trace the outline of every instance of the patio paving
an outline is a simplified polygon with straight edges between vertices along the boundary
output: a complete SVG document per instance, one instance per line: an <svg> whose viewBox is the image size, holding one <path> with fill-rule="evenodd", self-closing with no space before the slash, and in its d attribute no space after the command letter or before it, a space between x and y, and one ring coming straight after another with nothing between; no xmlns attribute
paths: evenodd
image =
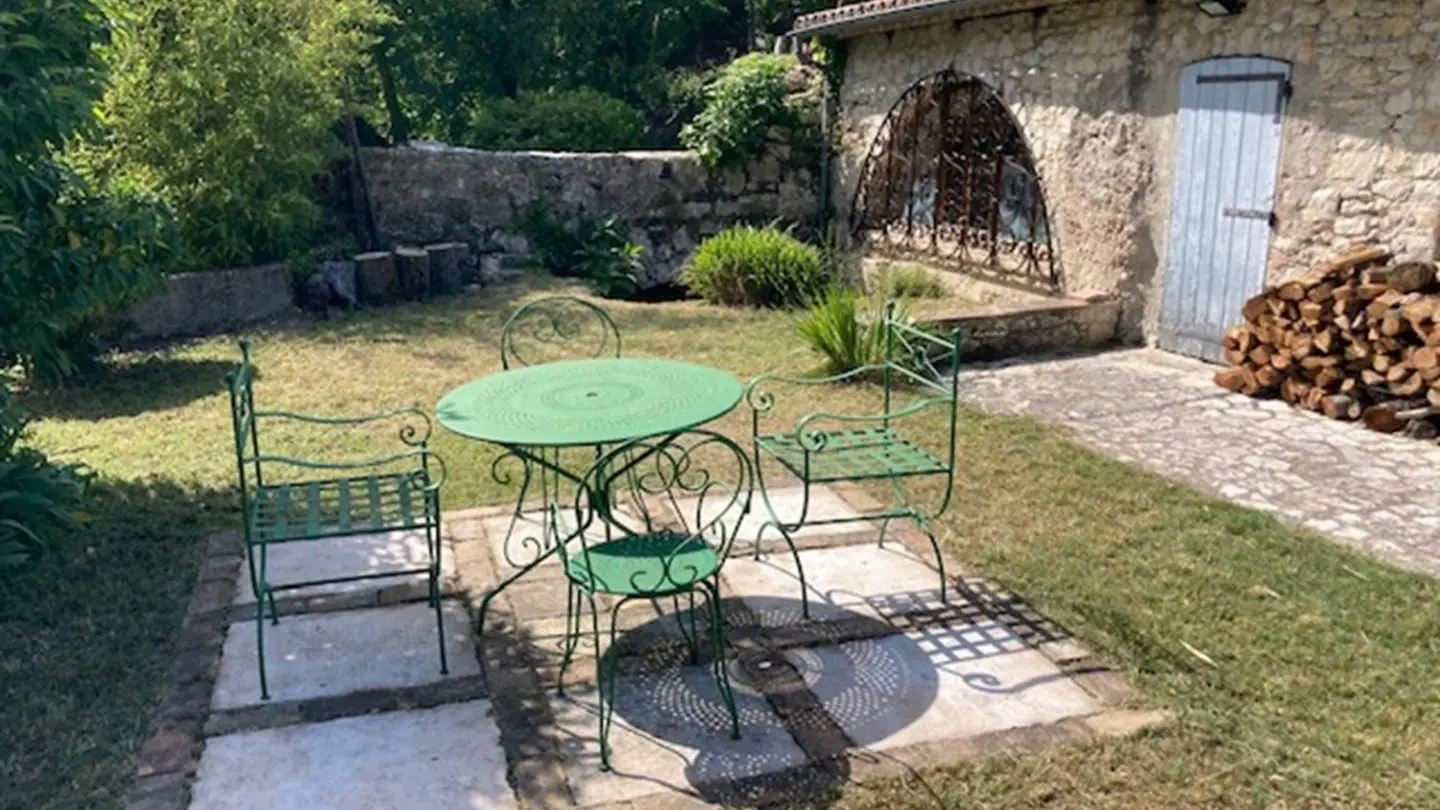
<svg viewBox="0 0 1440 810"><path fill-rule="evenodd" d="M419 591L398 605L377 598L297 601L266 634L274 700L259 701L251 608L233 605L247 584L234 537L217 536L190 611L185 644L151 741L143 749L130 810L226 810L233 808L413 808L618 807L657 810L704 804L754 806L814 797L845 782L892 775L906 768L1137 731L1163 716L1131 709L1138 696L1063 631L1011 596L969 577L942 605L928 544L914 532L893 527L885 548L877 547L874 527L843 526L810 534L800 553L812 591L813 622L800 622L798 582L789 550L733 557L723 573L730 646L726 662L741 718L742 739L733 741L709 661L687 662L670 603L633 602L622 614L622 657L611 740L613 772L600 772L593 683L594 649L582 645L561 696L554 689L556 632L563 625L564 591L552 575L522 581L498 597L483 647L473 638L472 608L508 567L494 534L508 526L508 511L502 507L452 514L445 529L457 566L454 596L446 600L451 674L439 674L433 615ZM815 501L827 515L863 508L853 492L825 491ZM319 570L339 557L306 543L315 557L291 561L297 571ZM481 654L487 654L489 683L479 676Z"/></svg>
<svg viewBox="0 0 1440 810"><path fill-rule="evenodd" d="M428 563L424 532L396 531L354 537L342 542L297 542L273 545L268 551L267 579L273 585L364 574L377 574L425 567ZM328 594L348 594L375 590L376 582L356 581L294 589L277 594L277 598L284 597L292 598ZM242 566L235 602L239 605L253 605L255 598L247 572ZM454 556L448 543L443 543L441 556L442 576L454 577L456 570ZM425 574L417 574L392 580L423 584Z"/></svg>
<svg viewBox="0 0 1440 810"><path fill-rule="evenodd" d="M196 779L190 807L194 810L317 810L322 807L367 810L420 807L436 810L506 810L518 806L506 780L506 763L497 728L490 719L487 701L473 701L417 711L402 711L220 736L209 740Z"/></svg>
<svg viewBox="0 0 1440 810"><path fill-rule="evenodd" d="M439 680L440 672L435 614L428 604L418 603L388 607L284 616L278 624L265 626L267 672L272 700L284 701L343 695L364 690L416 686ZM226 640L211 705L217 709L229 709L261 703L254 622L232 623ZM479 674L467 610L455 600L446 600L444 607L450 678Z"/></svg>
<svg viewBox="0 0 1440 810"><path fill-rule="evenodd" d="M1212 379L1217 367L1155 350L1136 349L1079 357L1057 358L980 367L963 372L960 387L963 399L992 411L1025 415L1067 426L1081 442L1106 455L1194 484L1238 503L1267 512L1408 569L1440 577L1440 503L1432 495L1440 486L1440 445L1380 433L1297 409L1281 401L1252 399L1218 388Z"/></svg>

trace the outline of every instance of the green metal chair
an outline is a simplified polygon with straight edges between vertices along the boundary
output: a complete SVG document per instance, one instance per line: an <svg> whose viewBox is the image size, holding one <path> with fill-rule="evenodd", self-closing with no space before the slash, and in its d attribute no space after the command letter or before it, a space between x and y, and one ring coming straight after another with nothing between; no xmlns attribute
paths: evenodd
<svg viewBox="0 0 1440 810"><path fill-rule="evenodd" d="M440 489L445 477L444 461L427 448L432 428L429 416L414 407L355 417L320 416L273 410L255 410L253 390L254 374L248 341L241 341L242 365L227 377L240 491L248 573L256 601L256 625L259 673L262 699L270 699L265 661L265 613L268 605L272 625L279 622L275 593L313 586L425 574L428 580L428 601L435 613L441 673L448 674L441 595ZM426 566L300 582L270 583L267 569L269 547L282 543L324 541L397 530L424 531L428 557ZM262 452L258 434L260 421L281 420L327 426L357 425L384 420L400 421L398 437L404 448L387 455L351 462L316 461ZM281 482L275 474L276 466L303 477L306 471L345 472L339 477L309 477Z"/></svg>
<svg viewBox="0 0 1440 810"><path fill-rule="evenodd" d="M500 348L502 368L509 369L568 359L585 359L621 356L622 342L618 327L609 313L596 304L573 296L558 295L544 297L527 303L512 313L501 329ZM505 561L513 567L523 567L549 550L543 538L521 538L517 549L514 536L528 495L538 479L542 502L548 503L559 495L559 482L539 471L524 455L506 453L493 460L491 472L496 482L508 487L514 481L504 467L510 461L518 461L520 466L520 487L503 546ZM597 459L603 449L595 448Z"/></svg>
<svg viewBox="0 0 1440 810"><path fill-rule="evenodd" d="M883 546L891 520L911 519L928 538L940 571L940 601L947 598L947 577L933 524L950 506L955 477L960 329L953 330L947 339L926 332L895 317L895 301L889 301L884 310L882 324L885 362L833 376L806 379L762 374L749 382L745 398L752 411L752 436L756 479L769 519L759 528L753 553L758 559L766 532L772 528L780 534L794 558L800 583L803 616L809 618L808 590L794 535L802 527L880 520L879 543ZM805 387L879 379L884 405L878 414L830 413L818 410L803 417L787 432L764 432L761 424L777 403L769 388L774 383ZM809 519L813 487L830 483L888 481L891 501L879 511L838 518ZM798 516L783 519L774 507L762 460L767 458L799 482L803 492ZM943 447L925 447L900 430L924 412L939 408L945 410L949 427ZM905 482L926 477L943 477L945 485L939 504L930 508L914 503L904 487Z"/></svg>
<svg viewBox="0 0 1440 810"><path fill-rule="evenodd" d="M700 661L702 632L697 619L696 594L704 597L711 644L710 662L721 698L730 715L732 739L740 739L738 715L725 664L726 641L718 578L750 505L754 475L745 449L720 433L697 429L679 435L635 441L606 452L588 472L576 498L574 532L559 541L558 552L568 581L567 618L557 693L564 694L564 677L583 632L583 607L588 604L595 647L601 770L610 770L608 735L613 721L618 660L617 625L620 608L629 601L670 599L692 661ZM602 594L613 596L607 646L602 654L600 622L596 596ZM587 541L586 529L603 520L611 531L603 542ZM688 612L681 613L681 596L688 602ZM627 513L614 509L623 499Z"/></svg>

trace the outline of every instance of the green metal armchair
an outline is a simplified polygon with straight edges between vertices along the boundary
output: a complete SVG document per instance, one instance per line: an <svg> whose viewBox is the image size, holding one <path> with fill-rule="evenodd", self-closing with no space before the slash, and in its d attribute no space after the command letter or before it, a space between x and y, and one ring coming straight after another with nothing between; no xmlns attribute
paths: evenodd
<svg viewBox="0 0 1440 810"><path fill-rule="evenodd" d="M808 589L794 536L802 527L864 521L880 521L879 542L883 547L891 520L911 519L929 539L940 574L940 600L947 598L947 575L932 523L946 511L952 498L955 475L960 329L943 339L895 318L895 302L886 304L882 324L885 362L828 377L806 378L759 375L748 384L745 400L752 410L752 437L757 484L769 517L755 538L754 554L758 559L766 532L774 528L786 543L794 559L800 583L803 615L809 619ZM878 378L884 403L879 414L854 414L814 411L803 417L788 432L764 432L763 425L777 403L770 389L777 383L808 388L844 382L859 382ZM889 503L879 511L836 518L810 519L813 487L836 482L889 482ZM799 481L803 493L798 515L781 518L774 505L763 462L767 460ZM926 411L943 410L948 422L943 447L926 446L900 430ZM944 491L936 505L915 504L903 484L914 479L943 477Z"/></svg>
<svg viewBox="0 0 1440 810"><path fill-rule="evenodd" d="M584 479L576 498L574 532L559 541L558 552L568 581L567 620L557 691L563 695L564 676L583 632L582 611L587 604L595 648L601 770L610 770L608 735L613 721L618 660L617 627L620 608L629 601L670 599L692 661L700 662L702 633L696 608L696 594L704 598L711 646L710 663L722 701L730 716L732 738L740 739L739 719L725 664L726 641L718 578L751 503L754 476L746 450L720 433L697 429L686 433L626 443L602 455ZM602 649L597 593L613 596L607 646ZM609 539L597 543L586 539L586 529L603 520ZM681 596L688 602L688 612L681 613ZM623 499L626 512L615 509Z"/></svg>
<svg viewBox="0 0 1440 810"><path fill-rule="evenodd" d="M622 342L618 327L609 313L597 305L575 296L546 296L528 303L513 312L501 329L500 348L502 366L505 370L567 359L589 359L621 356ZM542 502L548 503L559 495L558 482L543 474L524 454L506 453L494 459L490 473L497 482L508 487L514 480L505 465L518 461L520 481L519 491L503 545L504 561L513 567L525 567L548 551L547 540L535 537L515 538L527 496L538 481ZM596 448L596 458L603 451Z"/></svg>
<svg viewBox="0 0 1440 810"><path fill-rule="evenodd" d="M249 342L241 341L241 367L227 375L243 520L243 530L249 578L256 600L256 625L259 674L262 699L269 699L264 640L265 614L268 606L272 625L279 622L275 593L313 586L425 574L428 587L428 602L435 611L441 673L448 675L441 596L440 489L446 476L443 460L427 448L432 429L430 417L415 407L355 417L320 416L255 408ZM397 530L424 531L428 558L426 566L299 582L271 583L268 574L268 549L275 544L309 541L322 541ZM401 421L398 437L404 448L388 455L351 462L324 462L262 452L258 424L272 419L331 426L356 425L384 420ZM310 470L315 476L278 482L275 467L288 468L294 476ZM344 474L334 477L322 476L321 471Z"/></svg>

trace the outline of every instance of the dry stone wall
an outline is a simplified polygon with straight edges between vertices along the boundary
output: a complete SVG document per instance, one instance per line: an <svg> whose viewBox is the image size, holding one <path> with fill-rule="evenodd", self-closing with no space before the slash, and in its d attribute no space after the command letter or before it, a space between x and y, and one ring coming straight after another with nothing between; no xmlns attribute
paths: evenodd
<svg viewBox="0 0 1440 810"><path fill-rule="evenodd" d="M631 240L644 248L647 282L670 281L700 240L736 223L800 222L812 219L817 211L817 179L809 169L792 167L783 149L745 167L720 174L709 173L692 153L675 151L599 153L492 152L432 145L420 147L364 150L363 161L377 228L386 239L402 245L461 240L475 246L481 255L523 254L529 249L523 238L507 228L512 216L538 197L566 216L581 215L595 219L616 218L628 228Z"/></svg>
<svg viewBox="0 0 1440 810"><path fill-rule="evenodd" d="M1005 16L955 21L852 39L841 97L843 158L837 162L836 205L845 223L864 156L890 107L913 82L946 68L971 73L997 89L1023 126L1037 160L1058 241L1067 294L1109 294L1122 302L1124 331L1129 339L1154 330L1162 288L1180 71L1188 63L1213 56L1258 54L1292 61L1294 90L1285 125L1270 272L1274 281L1290 276L1344 248L1355 237L1375 238L1406 258L1434 258L1440 236L1440 0L1253 0L1239 16L1215 20L1197 12L1193 0L1098 0Z"/></svg>

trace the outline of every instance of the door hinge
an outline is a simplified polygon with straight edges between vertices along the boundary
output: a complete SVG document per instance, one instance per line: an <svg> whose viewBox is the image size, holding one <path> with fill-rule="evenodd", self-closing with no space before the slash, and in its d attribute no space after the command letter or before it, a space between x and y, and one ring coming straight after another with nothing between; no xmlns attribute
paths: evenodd
<svg viewBox="0 0 1440 810"><path fill-rule="evenodd" d="M1263 220L1273 229L1278 227L1278 218L1274 210L1248 209L1230 207L1223 210L1223 216L1234 218L1256 220Z"/></svg>

